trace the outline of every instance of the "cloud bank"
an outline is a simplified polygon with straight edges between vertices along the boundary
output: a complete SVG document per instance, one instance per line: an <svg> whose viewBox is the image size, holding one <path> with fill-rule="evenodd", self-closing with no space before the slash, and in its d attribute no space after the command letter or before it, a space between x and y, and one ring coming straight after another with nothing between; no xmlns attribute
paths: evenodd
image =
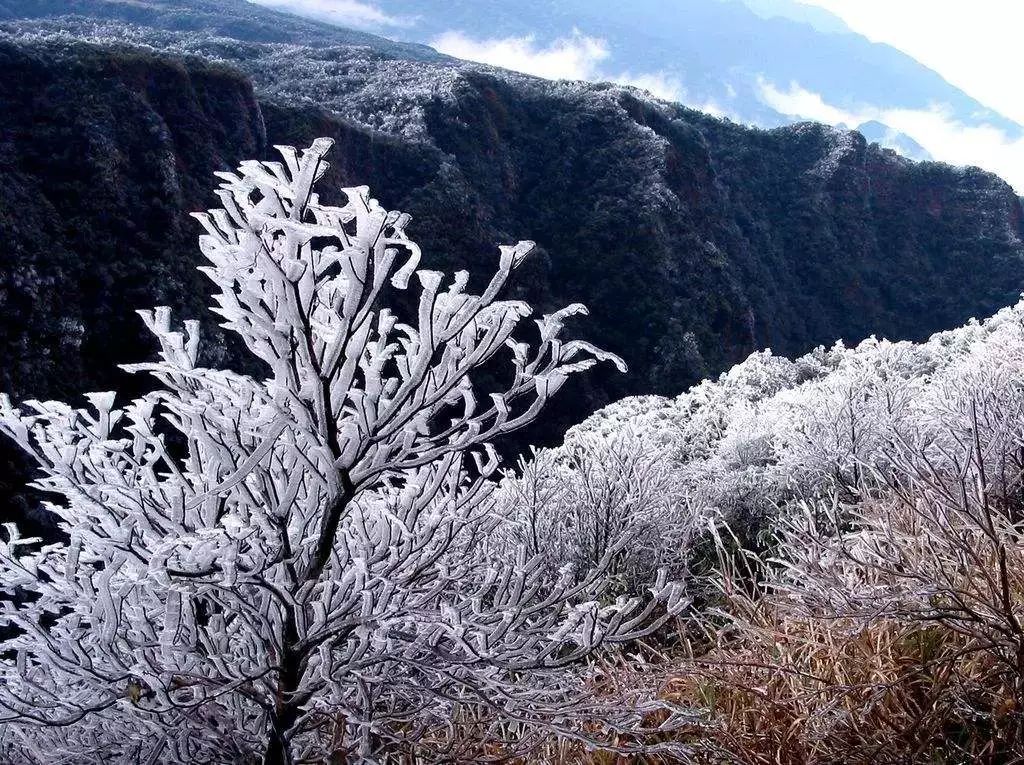
<svg viewBox="0 0 1024 765"><path fill-rule="evenodd" d="M323 20L334 24L366 30L378 30L388 27L401 27L410 26L411 20L390 16L372 4L358 0L250 0L250 2L281 10L285 10L298 15Z"/></svg>
<svg viewBox="0 0 1024 765"><path fill-rule="evenodd" d="M462 59L488 64L548 79L560 79L615 82L645 89L656 97L674 101L684 101L686 92L679 79L662 72L634 73L609 70L606 64L611 57L611 52L605 40L587 35L574 29L571 35L559 38L546 45L538 43L534 36L474 39L458 31L448 31L428 43L440 52Z"/></svg>
<svg viewBox="0 0 1024 765"><path fill-rule="evenodd" d="M767 105L783 114L837 125L841 123L852 126L871 120L876 120L911 137L938 160L957 165L974 165L995 173L1009 182L1019 194L1024 192L1024 139L1012 138L1000 129L990 125L969 126L955 120L949 107L937 103L927 110L882 108L866 105L854 109L838 107L825 101L821 95L808 90L793 81L785 90L761 78L759 82L760 96Z"/></svg>
<svg viewBox="0 0 1024 765"><path fill-rule="evenodd" d="M477 40L457 31L449 31L434 39L429 44L440 52L459 58L480 63L484 63L549 79L586 80L596 78L600 63L608 58L610 53L604 40L582 34L579 30L574 30L571 36L557 39L546 46L537 45L534 36L511 37Z"/></svg>

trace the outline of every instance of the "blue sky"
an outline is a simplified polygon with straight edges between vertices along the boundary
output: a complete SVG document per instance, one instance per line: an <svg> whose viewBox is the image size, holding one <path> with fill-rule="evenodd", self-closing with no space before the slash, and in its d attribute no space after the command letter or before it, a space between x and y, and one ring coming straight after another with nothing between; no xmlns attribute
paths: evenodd
<svg viewBox="0 0 1024 765"><path fill-rule="evenodd" d="M978 100L1024 125L1024 89L1021 85L1020 64L1021 33L1024 28L1024 3L1019 0L798 0L804 4L822 7L842 18L853 30L875 41L888 43L917 59Z"/></svg>

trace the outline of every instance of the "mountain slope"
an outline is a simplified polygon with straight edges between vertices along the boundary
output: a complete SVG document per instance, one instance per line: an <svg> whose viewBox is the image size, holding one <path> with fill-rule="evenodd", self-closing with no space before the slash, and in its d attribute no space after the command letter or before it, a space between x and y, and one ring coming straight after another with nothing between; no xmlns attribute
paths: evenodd
<svg viewBox="0 0 1024 765"><path fill-rule="evenodd" d="M247 34L227 24L217 36L128 23L112 13L102 19L60 17L2 23L0 100L0 353L0 388L18 398L73 395L85 390L136 386L113 366L153 353L131 311L163 302L207 322L206 360L237 365L241 356L212 328L203 281L195 272L197 232L186 214L212 202L213 172L252 157L270 157L274 143L301 144L323 134L337 139L329 183L369 184L385 205L410 212L429 267L490 272L496 244L531 237L542 247L513 290L545 311L579 299L592 309L580 332L628 359L629 375L596 374L566 393L524 441L550 442L601 404L631 393L675 393L766 345L791 356L839 337L853 342L871 333L917 338L1011 303L1024 286L1021 203L1005 183L988 173L902 159L850 133L810 124L765 131L738 126L619 87L549 82L438 58L402 57L388 42L268 44L224 37ZM6 449L0 481L19 486L23 476ZM68 32L107 43L69 43Z"/></svg>
<svg viewBox="0 0 1024 765"><path fill-rule="evenodd" d="M135 330L115 324L132 309L182 294L196 307L203 287L192 275L195 236L184 214L206 204L212 171L250 155L267 156L273 143L301 143L323 133L338 138L334 178L343 183L369 183L386 205L408 210L433 265L489 270L495 243L531 237L543 248L518 290L545 309L580 298L594 313L585 332L631 362L630 376L595 378L592 389L566 403L560 422L576 420L596 403L634 392L674 392L766 345L789 355L840 337L853 341L872 333L914 338L1012 302L1024 283L1020 203L1005 184L989 174L931 164L916 165L868 145L859 135L808 124L770 131L751 130L648 99L630 89L551 83L485 69L390 59L364 48L298 49L197 39L191 49L217 45L253 76L257 90L243 99L247 81L225 68L124 51L54 42L5 46L9 76L2 86L6 189L18 189L11 241L45 243L34 250L32 271L17 270L25 259L8 256L4 275L32 311L52 302L51 323L58 322L57 302L82 342L59 356L60 332L40 332L46 317L18 317L4 328L39 361L7 368L3 386L23 395L106 381L113 354L108 336ZM159 92L174 103L172 109L144 89L162 81L159 72L178 71L182 90L217 81L217 90L173 102L180 85L169 79ZM116 271L94 295L76 287L92 268ZM53 213L38 219L28 212L34 194L53 200ZM44 265L74 261L76 270L34 278ZM212 131L219 137L166 139L181 130ZM92 187L77 179L91 162L97 167ZM239 102L247 106L223 118L209 114ZM77 216L73 225L57 222L68 211ZM85 305L110 318L98 324ZM84 307L61 296L79 293ZM131 112L136 102L157 113Z"/></svg>

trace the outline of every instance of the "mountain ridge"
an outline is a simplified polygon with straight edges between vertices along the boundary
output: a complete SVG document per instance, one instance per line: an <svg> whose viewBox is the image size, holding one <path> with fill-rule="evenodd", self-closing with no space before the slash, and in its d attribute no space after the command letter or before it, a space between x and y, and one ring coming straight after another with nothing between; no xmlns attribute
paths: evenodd
<svg viewBox="0 0 1024 765"><path fill-rule="evenodd" d="M924 109L943 102L963 125L989 124L1016 138L1024 134L1024 127L961 90L936 72L895 47L867 39L851 30L842 35L794 18L794 12L757 13L749 0L694 0L685 3L660 0L635 0L626 12L614 0L522 0L509 10L504 0L377 0L372 4L390 17L409 18L416 22L385 30L397 38L428 43L449 31L460 32L476 40L526 38L540 48L576 34L603 40L606 56L598 62L605 72L655 76L679 82L692 104L713 103L737 119L770 128L788 122L786 115L766 103L759 92L762 78L783 89L795 82L837 107L857 112L864 104L879 108ZM828 12L808 5L804 14L831 16Z"/></svg>
<svg viewBox="0 0 1024 765"><path fill-rule="evenodd" d="M100 21L114 21L173 31L200 33L210 36L222 35L249 42L314 44L321 39L334 44L372 45L380 50L414 59L418 58L439 60L448 58L427 46L393 41L370 33L352 30L255 5L244 0L136 0L132 2L121 0L0 0L0 20L28 20L77 19Z"/></svg>
<svg viewBox="0 0 1024 765"><path fill-rule="evenodd" d="M793 271L793 257L819 281L836 283L851 267L833 254L826 269L800 236L763 237L764 229L785 228L787 208L764 203L776 194L820 217L842 212L837 194L858 193L868 214L852 231L869 247L879 246L871 205L885 204L894 177L929 177L932 214L951 207L948 196L981 193L997 201L1005 224L1001 246L1015 257L1019 254L1019 202L1003 183L985 173L909 163L870 147L859 135L806 124L774 131L760 131L723 122L680 107L647 99L627 88L547 82L486 69L438 68L422 91L407 95L373 81L375 74L391 83L397 76L392 64L353 59L363 70L355 77L359 90L344 90L331 101L336 82L291 101L281 92L253 90L262 119L278 129L272 144L312 139L311 123L407 155L433 170L416 174L419 192L451 214L453 197L467 204L462 227L471 234L447 232L419 197L407 202L398 191L410 178L387 176L389 158L366 170L371 178L345 178L360 183L383 173L382 183L371 183L391 206L404 206L430 223L426 236L452 245L440 248L447 267L486 267L489 244L526 237L540 241L553 268L564 270L554 281L579 285L590 302L623 298L597 285L577 238L627 238L629 247L616 243L606 269L662 269L652 281L663 305L649 314L666 320L665 307L689 294L724 296L729 308L716 320L693 315L700 302L673 314L699 326L692 330L702 361L685 374L679 372L656 384L664 391L692 382L706 370L716 370L765 344L790 353L843 336L856 340L874 330L898 336L938 329L967 318L947 307L939 325L925 320L919 308L915 320L899 319L894 296L879 297L881 285L867 281L888 320L878 323L855 316L842 318L836 305L805 311L796 296L808 286L808 276ZM632 206L639 228L661 233L683 226L677 234L645 241L630 232L630 209L622 208L612 220L584 216L573 222L570 208L542 202L544 185L555 181L586 204ZM643 355L628 347L629 335L596 305L598 323L653 387L656 348L667 349L674 331L662 322ZM365 127L364 113L409 107L401 126ZM765 201L751 195L769 169L784 170L784 186L764 187ZM985 313L1013 300L1015 286L979 307ZM767 221L750 229L741 218L756 209ZM345 114L346 96L354 92L367 101ZM838 252L837 232L826 231L823 247ZM612 167L622 168L623 177L606 176L597 190L595 180ZM627 251L659 254L628 264ZM198 190L209 180L186 173L182 176ZM916 248L929 237L919 230L905 246ZM865 289L862 278L850 278L844 290ZM34 49L39 56L54 55L43 42ZM935 258L941 246L932 236L928 244ZM341 119L364 125L341 128ZM724 344L715 339L720 331L730 339ZM999 232L985 235L998 244ZM778 306L789 305L783 320ZM333 50L334 64L345 64ZM539 294L557 295L546 286ZM701 313L716 315L708 304ZM765 270L770 259L779 267Z"/></svg>

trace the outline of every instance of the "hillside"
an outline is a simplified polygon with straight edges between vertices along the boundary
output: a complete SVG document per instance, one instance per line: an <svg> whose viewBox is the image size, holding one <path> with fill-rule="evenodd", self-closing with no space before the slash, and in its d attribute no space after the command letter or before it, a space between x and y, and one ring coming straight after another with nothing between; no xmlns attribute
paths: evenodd
<svg viewBox="0 0 1024 765"><path fill-rule="evenodd" d="M157 28L173 15L148 16L138 25L108 15L103 20L67 19L7 22L0 114L0 234L7 245L0 260L3 365L0 386L18 399L124 385L113 365L151 353L131 311L165 301L195 316L204 303L190 212L211 204L212 173L249 156L270 156L273 143L302 144L321 134L338 139L330 182L370 185L385 205L410 212L428 261L442 268L490 269L496 243L533 238L542 250L514 289L543 309L581 299L593 312L584 332L629 362L629 375L602 373L570 392L526 440L550 443L597 407L632 393L674 394L765 346L792 356L840 338L855 342L873 333L894 338L919 338L1014 302L1024 285L1021 205L1009 187L990 173L902 159L855 134L808 123L766 131L742 127L622 87L550 82L439 58L409 57L368 35L319 47L249 41ZM233 354L214 334L206 352L215 357ZM128 7L92 0L80 9ZM214 29L244 37L231 25Z"/></svg>
<svg viewBox="0 0 1024 765"><path fill-rule="evenodd" d="M501 516L515 520L510 537L555 570L588 571L623 533L631 540L617 559L616 580L639 594L663 566L687 583L695 604L688 641L663 649L673 667L669 693L676 702L706 710L707 726L684 729L678 738L693 748L686 762L901 763L1017 761L1023 753L1018 623L1024 604L1021 370L1024 366L1024 301L985 319L936 334L923 343L869 339L851 348L838 343L792 360L763 351L676 397L631 397L605 408L568 432L562 447L540 450L500 487ZM622 670L632 688L660 670L655 662L633 676Z"/></svg>

